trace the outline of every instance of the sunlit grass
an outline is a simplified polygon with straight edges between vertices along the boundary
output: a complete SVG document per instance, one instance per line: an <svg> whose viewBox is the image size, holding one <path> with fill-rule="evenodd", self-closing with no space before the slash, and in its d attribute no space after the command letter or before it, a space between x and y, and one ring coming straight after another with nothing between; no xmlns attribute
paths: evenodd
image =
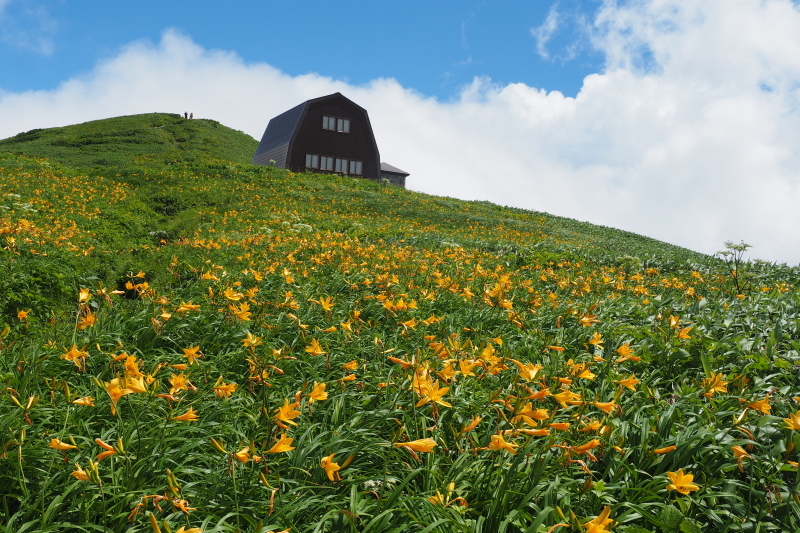
<svg viewBox="0 0 800 533"><path fill-rule="evenodd" d="M799 528L797 449L800 419L797 269L757 263L748 265L748 289L740 295L724 262L649 239L546 215L479 203L436 198L353 178L304 175L211 159L166 165L137 162L103 172L0 153L0 241L6 274L0 281L0 427L0 515L6 531L347 531L540 532L553 531L790 531Z"/></svg>

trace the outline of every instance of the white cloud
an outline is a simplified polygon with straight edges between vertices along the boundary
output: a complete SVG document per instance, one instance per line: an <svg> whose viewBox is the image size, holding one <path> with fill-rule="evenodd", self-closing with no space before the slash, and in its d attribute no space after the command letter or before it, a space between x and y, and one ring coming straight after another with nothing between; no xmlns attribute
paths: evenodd
<svg viewBox="0 0 800 533"><path fill-rule="evenodd" d="M548 43L556 32L559 26L559 20L558 3L552 5L544 22L539 26L535 27L530 30L532 35L536 41L536 49L537 53L542 59L546 60L551 59L547 47Z"/></svg>
<svg viewBox="0 0 800 533"><path fill-rule="evenodd" d="M194 112L196 116L213 118L260 139L269 118L309 98L340 91L369 111L383 160L410 172L409 188L425 192L528 208L636 232L707 253L721 249L725 240L749 242L755 257L798 264L800 254L800 114L800 9L788 0L638 0L621 5L607 0L590 24L593 45L607 55L606 71L588 76L575 99L522 84L496 85L487 79L477 79L453 101L443 102L419 94L390 79L379 79L360 87L312 74L291 77L266 64L247 64L233 53L203 49L186 37L168 30L159 44L133 43L85 76L68 80L55 90L0 94L0 138L38 127L56 126L119 115L155 111Z"/></svg>
<svg viewBox="0 0 800 533"><path fill-rule="evenodd" d="M16 3L12 0L0 0L0 42L13 47L29 50L42 55L49 55L53 53L55 47L53 37L59 24L49 13L46 7L32 2ZM13 9L7 9L13 3Z"/></svg>

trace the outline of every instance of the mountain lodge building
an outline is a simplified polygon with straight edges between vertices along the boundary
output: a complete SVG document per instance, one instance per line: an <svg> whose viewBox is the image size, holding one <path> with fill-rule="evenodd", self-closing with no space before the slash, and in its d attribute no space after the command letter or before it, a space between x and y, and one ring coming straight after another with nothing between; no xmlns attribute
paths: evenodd
<svg viewBox="0 0 800 533"><path fill-rule="evenodd" d="M395 185L405 188L405 178L410 174L386 163L381 163L378 149L366 110L337 92L333 94L309 100L271 119L253 158L253 164L289 169L295 172L309 172L346 174L378 181L384 179Z"/></svg>

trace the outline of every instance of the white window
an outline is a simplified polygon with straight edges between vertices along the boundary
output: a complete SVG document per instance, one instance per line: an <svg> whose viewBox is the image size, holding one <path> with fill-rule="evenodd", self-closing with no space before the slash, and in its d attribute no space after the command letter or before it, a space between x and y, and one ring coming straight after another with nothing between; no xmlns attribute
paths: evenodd
<svg viewBox="0 0 800 533"><path fill-rule="evenodd" d="M334 158L330 157L323 156L321 157L321 161L320 168L323 170L333 170L334 166Z"/></svg>
<svg viewBox="0 0 800 533"><path fill-rule="evenodd" d="M362 162L360 161L351 161L353 160L349 161L349 173L352 174L361 175L362 173Z"/></svg>
<svg viewBox="0 0 800 533"><path fill-rule="evenodd" d="M350 120L348 119L329 116L323 116L323 129L328 130L341 132L348 133L350 132Z"/></svg>
<svg viewBox="0 0 800 533"><path fill-rule="evenodd" d="M306 154L306 161L305 166L308 168L319 168L319 157L318 155L310 154Z"/></svg>
<svg viewBox="0 0 800 533"><path fill-rule="evenodd" d="M347 173L348 171L348 163L349 163L347 159L341 159L337 158L336 161L335 167L335 171L338 172Z"/></svg>

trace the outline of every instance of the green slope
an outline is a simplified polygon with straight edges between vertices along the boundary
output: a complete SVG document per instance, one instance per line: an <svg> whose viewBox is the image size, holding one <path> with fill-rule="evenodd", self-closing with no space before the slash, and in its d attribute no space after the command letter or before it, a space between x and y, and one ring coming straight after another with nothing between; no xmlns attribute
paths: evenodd
<svg viewBox="0 0 800 533"><path fill-rule="evenodd" d="M251 208L241 198L231 194L231 186L246 176L248 183L255 178L261 189L251 193L271 198L278 213L291 206L303 211L307 220L324 227L336 227L342 217L369 215L365 222L373 227L383 221L394 236L445 240L452 238L486 247L499 248L511 246L518 256L520 247L610 261L626 256L635 256L648 264L656 262L663 266L678 263L709 261L708 256L635 234L542 213L500 206L487 202L468 202L400 190L346 177L308 174L298 177L284 171L251 166L250 162L257 145L256 139L211 120L185 120L180 115L154 113L112 118L59 128L32 130L0 141L0 151L55 161L66 167L63 171L109 177L125 183L154 210L154 216L145 224L147 231L168 231L172 235L197 226L196 212L210 206L218 210ZM193 194L187 188L187 174L204 181L201 193ZM232 182L223 188L218 187L219 177ZM399 233L395 220L403 221ZM233 167L221 161L242 164Z"/></svg>
<svg viewBox="0 0 800 533"><path fill-rule="evenodd" d="M346 531L577 532L613 519L615 533L695 531L799 531L798 469L800 414L795 398L800 372L800 269L761 263L735 265L634 234L536 212L427 195L348 176L302 174L248 164L256 141L214 123L147 114L25 134L0 143L0 451L0 521L3 531L208 531L237 533Z"/></svg>
<svg viewBox="0 0 800 533"><path fill-rule="evenodd" d="M46 158L72 167L126 167L132 164L158 166L179 161L193 161L199 158L215 158L249 164L258 142L248 135L221 125L217 121L204 119L188 120L177 114L152 113L112 118L63 127L31 130L0 141L0 150L18 154Z"/></svg>

